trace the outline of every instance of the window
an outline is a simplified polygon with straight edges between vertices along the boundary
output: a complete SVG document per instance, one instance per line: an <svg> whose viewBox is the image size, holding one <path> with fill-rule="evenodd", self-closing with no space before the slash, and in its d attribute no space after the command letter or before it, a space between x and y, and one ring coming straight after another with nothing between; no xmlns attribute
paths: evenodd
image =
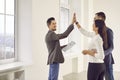
<svg viewBox="0 0 120 80"><path fill-rule="evenodd" d="M7 59L11 59L15 58L15 0L0 0L0 61L7 60Z"/></svg>
<svg viewBox="0 0 120 80"><path fill-rule="evenodd" d="M60 0L60 27L59 30L61 34L63 32L68 28L69 24L69 10L70 12L69 7L69 1L67 0ZM61 45L64 45L68 43L68 38L64 38L66 39L60 40Z"/></svg>

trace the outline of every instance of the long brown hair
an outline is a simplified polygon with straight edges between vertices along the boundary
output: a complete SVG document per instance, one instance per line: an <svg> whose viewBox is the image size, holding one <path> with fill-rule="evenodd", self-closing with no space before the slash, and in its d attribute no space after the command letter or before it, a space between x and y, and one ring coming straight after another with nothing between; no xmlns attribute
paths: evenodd
<svg viewBox="0 0 120 80"><path fill-rule="evenodd" d="M98 26L98 32L102 38L103 40L103 48L106 49L108 48L108 43L107 34L105 22L102 20L95 20L95 24L97 28Z"/></svg>

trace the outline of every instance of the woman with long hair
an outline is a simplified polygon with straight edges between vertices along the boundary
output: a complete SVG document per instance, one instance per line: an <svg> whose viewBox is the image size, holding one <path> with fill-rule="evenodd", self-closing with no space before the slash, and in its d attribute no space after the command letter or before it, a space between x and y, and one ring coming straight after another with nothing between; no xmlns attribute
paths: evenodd
<svg viewBox="0 0 120 80"><path fill-rule="evenodd" d="M104 51L103 47L104 48L106 49L108 47L107 40L107 36L105 24L103 20L95 20L93 26L93 31L95 32L89 32L82 28L78 22L76 20L76 24L80 32L84 35L91 38L91 42L90 42L88 50L83 50L82 54L83 53L85 55L89 55L89 62L87 76L87 80L104 80L105 71L104 58L105 57L104 55Z"/></svg>

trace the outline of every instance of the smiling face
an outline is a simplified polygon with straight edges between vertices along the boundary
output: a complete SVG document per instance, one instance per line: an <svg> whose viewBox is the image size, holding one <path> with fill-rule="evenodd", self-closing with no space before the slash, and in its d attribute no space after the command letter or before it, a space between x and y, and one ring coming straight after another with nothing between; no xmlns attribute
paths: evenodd
<svg viewBox="0 0 120 80"><path fill-rule="evenodd" d="M56 31L56 21L54 20L52 20L49 26L49 29L53 31Z"/></svg>

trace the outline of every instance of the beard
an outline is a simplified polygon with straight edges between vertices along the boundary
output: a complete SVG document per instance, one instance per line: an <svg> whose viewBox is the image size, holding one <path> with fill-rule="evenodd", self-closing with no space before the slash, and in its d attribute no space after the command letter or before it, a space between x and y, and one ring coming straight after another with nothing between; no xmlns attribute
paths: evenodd
<svg viewBox="0 0 120 80"><path fill-rule="evenodd" d="M53 29L53 31L56 31L56 29Z"/></svg>
<svg viewBox="0 0 120 80"><path fill-rule="evenodd" d="M55 29L52 29L52 31L56 31L56 27Z"/></svg>

